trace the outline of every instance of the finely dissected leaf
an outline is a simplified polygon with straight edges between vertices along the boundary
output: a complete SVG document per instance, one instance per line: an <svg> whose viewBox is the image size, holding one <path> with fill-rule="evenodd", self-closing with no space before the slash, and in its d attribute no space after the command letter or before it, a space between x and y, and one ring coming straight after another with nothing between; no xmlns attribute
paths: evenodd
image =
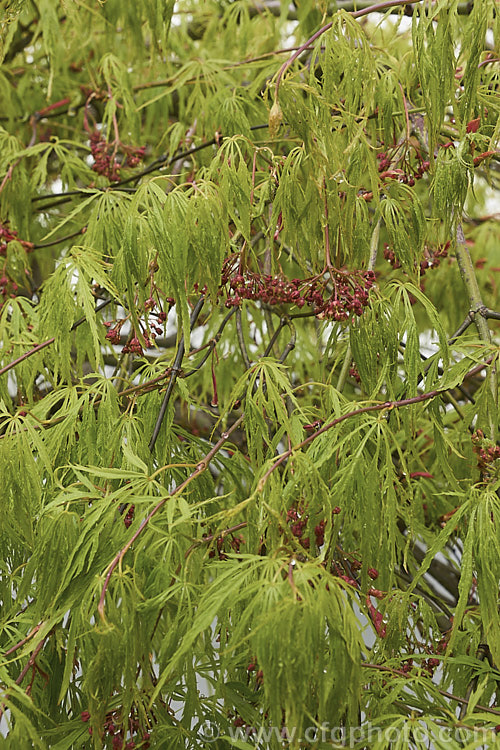
<svg viewBox="0 0 500 750"><path fill-rule="evenodd" d="M422 208L417 199L402 187L391 185L391 191L380 205L380 211L388 232L391 244L398 259L405 268L411 269L417 255L420 251L424 236L424 218ZM401 198L409 198L409 207L408 212Z"/></svg>
<svg viewBox="0 0 500 750"><path fill-rule="evenodd" d="M99 336L99 331L103 329L98 327L95 320L95 299L89 292L89 281L96 283L114 297L118 296L118 290L110 280L106 272L110 267L97 253L93 253L89 248L80 248L73 246L71 253L73 263L68 268L76 278L75 288L77 305L82 306L87 323L91 327L96 362L100 356L100 348L102 344L102 337Z"/></svg>
<svg viewBox="0 0 500 750"><path fill-rule="evenodd" d="M444 2L437 3L434 7L424 6L419 7L418 23L415 15L412 29L415 53L422 93L426 106L432 143L443 121L446 103L451 95L455 66L455 60L453 47L452 28L457 2L450 3ZM439 13L439 24L434 23L436 13Z"/></svg>
<svg viewBox="0 0 500 750"><path fill-rule="evenodd" d="M440 153L436 163L436 171L433 186L433 191L436 215L444 217L451 221L456 210L460 211L464 204L469 184L472 166L470 156L466 156L454 149L451 151L447 150Z"/></svg>
<svg viewBox="0 0 500 750"><path fill-rule="evenodd" d="M497 212L500 121L497 50L500 21L496 0L467 3L445 0L407 4L167 0L76 2L10 0L0 12L0 677L0 736L10 748L156 747L176 750L347 746L409 750L494 747L498 722L499 608L498 280L500 237Z"/></svg>
<svg viewBox="0 0 500 750"><path fill-rule="evenodd" d="M99 193L90 190L85 192L91 192L90 196L77 205L69 214L49 232L44 236L44 240L47 240L55 234L55 232L60 230L67 224L76 218L80 218L79 215L99 197Z"/></svg>
<svg viewBox="0 0 500 750"><path fill-rule="evenodd" d="M211 296L215 299L220 282L220 272L223 260L228 250L228 237L224 230L224 226L227 222L226 209L214 185L207 183L199 186L198 190L191 198L188 203L185 220L185 231L189 239L188 256L197 258L199 269L196 274L196 279L207 285Z"/></svg>
<svg viewBox="0 0 500 750"><path fill-rule="evenodd" d="M250 241L250 202L251 182L247 167L242 158L240 158L236 169L229 161L224 161L220 169L221 190L227 205L227 210L237 229L240 231L244 238Z"/></svg>

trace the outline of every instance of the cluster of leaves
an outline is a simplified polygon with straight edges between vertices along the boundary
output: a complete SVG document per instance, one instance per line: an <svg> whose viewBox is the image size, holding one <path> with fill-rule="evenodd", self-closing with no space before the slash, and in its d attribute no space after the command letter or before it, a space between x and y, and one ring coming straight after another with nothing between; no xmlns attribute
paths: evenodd
<svg viewBox="0 0 500 750"><path fill-rule="evenodd" d="M356 741L359 748L444 746L493 746L499 718L500 615L498 609L500 498L497 368L499 229L489 202L499 197L499 13L494 0L465 4L452 0L383 3L267 2L203 0L86 3L12 2L0 20L0 288L0 470L2 477L0 543L0 731L14 747L73 748L303 747L307 731L328 725L346 732L377 726L383 739ZM333 747L328 737L313 746Z"/></svg>

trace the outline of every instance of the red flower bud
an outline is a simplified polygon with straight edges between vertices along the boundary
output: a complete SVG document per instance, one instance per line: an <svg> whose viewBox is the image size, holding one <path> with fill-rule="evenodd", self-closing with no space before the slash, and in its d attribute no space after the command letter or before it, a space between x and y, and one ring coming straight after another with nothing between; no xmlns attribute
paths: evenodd
<svg viewBox="0 0 500 750"><path fill-rule="evenodd" d="M470 120L466 127L466 132L469 133L476 133L479 128L481 119L480 117Z"/></svg>

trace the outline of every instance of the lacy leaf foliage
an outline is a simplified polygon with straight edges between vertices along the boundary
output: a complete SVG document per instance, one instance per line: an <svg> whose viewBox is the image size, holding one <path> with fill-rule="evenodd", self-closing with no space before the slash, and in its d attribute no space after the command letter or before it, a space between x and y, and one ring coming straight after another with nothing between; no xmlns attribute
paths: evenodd
<svg viewBox="0 0 500 750"><path fill-rule="evenodd" d="M0 225L0 469L2 477L0 543L0 666L2 731L17 748L203 747L208 724L217 735L211 748L265 746L259 729L275 728L267 747L298 746L306 729L318 728L314 748L335 746L324 725L348 730L369 724L389 731L370 747L423 747L417 728L434 744L448 731L446 747L492 746L499 717L500 450L497 445L496 319L500 242L498 219L499 115L498 9L494 0L379 4L355 3L162 0L88 2L18 1L1 10Z"/></svg>

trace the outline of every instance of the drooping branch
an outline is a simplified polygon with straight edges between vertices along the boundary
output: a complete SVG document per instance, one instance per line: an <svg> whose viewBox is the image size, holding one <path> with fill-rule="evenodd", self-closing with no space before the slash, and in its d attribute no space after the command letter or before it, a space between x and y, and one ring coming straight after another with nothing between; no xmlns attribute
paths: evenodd
<svg viewBox="0 0 500 750"><path fill-rule="evenodd" d="M217 454L228 440L233 432L240 426L245 416L241 415L221 436L206 455L197 465L194 471L166 497L162 498L141 523L139 527L127 543L114 558L107 570L98 605L98 612L102 619L104 619L104 607L106 592L109 586L109 582L116 567L121 561L126 553L148 525L152 518L158 513L168 500L184 491L188 485L208 468L212 460Z"/></svg>
<svg viewBox="0 0 500 750"><path fill-rule="evenodd" d="M400 670L394 669L385 665L379 664L373 664L366 661L362 662L362 667L381 671L391 673L397 676L403 677L408 680L408 674ZM460 704L467 706L470 701L438 688L436 688L440 694ZM479 704L475 704L475 708L481 711L495 715L500 715L500 710L488 706L484 706Z"/></svg>
<svg viewBox="0 0 500 750"><path fill-rule="evenodd" d="M36 660L41 650L42 650L49 635L48 633L46 636L42 638L28 658L27 662L15 681L15 685L21 685L25 677L31 668L33 671L33 679L37 668ZM5 708L5 703L0 703L0 720L2 719ZM32 681L26 691L29 696L31 690L33 680ZM4 698L4 700L8 699L9 695L7 692ZM30 634L34 636L34 633ZM25 641L29 639L25 639Z"/></svg>
<svg viewBox="0 0 500 750"><path fill-rule="evenodd" d="M259 480L257 489L260 492L270 475L281 465L296 452L308 445L321 435L346 420L363 414L372 412L390 410L428 401L444 393L448 389L436 389L414 397L393 401L388 401L355 409L339 417L324 425L295 446L281 454L281 455L271 466ZM468 377L473 371L464 375L464 379Z"/></svg>
<svg viewBox="0 0 500 750"><path fill-rule="evenodd" d="M7 365L0 369L0 376L13 369L19 364L56 341L56 337L51 337L51 338L34 347ZM111 303L111 299L102 301L96 306L95 311L97 313ZM74 330L85 322L86 322L86 318L82 317L71 326L70 331Z"/></svg>
<svg viewBox="0 0 500 750"><path fill-rule="evenodd" d="M281 0L259 0L259 2L253 2L249 9L250 16L256 15L265 11L279 17L283 11ZM372 0L336 0L332 6L332 10L342 10L351 13L361 10L365 10L373 7ZM469 1L458 3L456 12L460 15L470 15L474 3ZM410 17L413 15L416 3L414 2L407 2L404 11L405 15ZM286 18L290 21L297 20L297 12L290 3ZM393 3L391 7L384 10L389 13L399 13L397 5Z"/></svg>

